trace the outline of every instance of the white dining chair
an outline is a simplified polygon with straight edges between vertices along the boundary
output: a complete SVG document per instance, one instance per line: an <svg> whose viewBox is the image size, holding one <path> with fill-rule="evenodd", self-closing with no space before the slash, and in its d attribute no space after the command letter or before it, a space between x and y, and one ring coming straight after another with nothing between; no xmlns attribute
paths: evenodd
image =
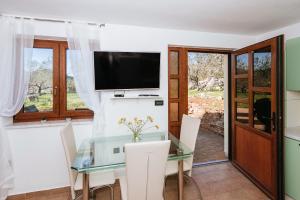
<svg viewBox="0 0 300 200"><path fill-rule="evenodd" d="M125 147L125 152L126 172L125 176L120 177L120 181L121 191L122 200L164 200L163 195L164 183L166 164L168 157L170 146L170 141L165 141L145 142L126 144Z"/></svg>
<svg viewBox="0 0 300 200"><path fill-rule="evenodd" d="M201 119L192 117L184 114L182 118L181 128L180 133L180 142L181 142L187 146L190 150L194 151L198 133L199 131ZM166 176L172 175L178 173L178 161L168 161L167 164L166 172ZM193 159L193 155L187 159L183 161L184 172L188 172L187 173L191 178L192 173Z"/></svg>
<svg viewBox="0 0 300 200"><path fill-rule="evenodd" d="M76 172L76 171L71 169L72 162L74 161L77 151L75 140L74 132L71 123L68 123L60 132L61 138L63 145L65 153L67 164L69 175L69 180L71 188L71 195L73 200L78 198L82 196L80 195L76 195L76 191L82 190L83 184L83 177L81 173ZM99 172L96 172L90 173L89 184L90 187L92 192L97 189L104 187L109 187L111 191L111 199L113 200L113 184L115 183L115 179L113 171L103 171Z"/></svg>

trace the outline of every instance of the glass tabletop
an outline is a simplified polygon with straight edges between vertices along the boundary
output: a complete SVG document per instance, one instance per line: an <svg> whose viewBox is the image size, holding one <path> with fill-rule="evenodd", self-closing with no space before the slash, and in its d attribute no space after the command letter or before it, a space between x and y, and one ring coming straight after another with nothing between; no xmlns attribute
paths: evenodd
<svg viewBox="0 0 300 200"><path fill-rule="evenodd" d="M104 170L117 168L125 166L125 156L124 145L133 142L132 135L124 135L120 136L116 136L93 138L84 140L81 144L79 148L74 161L71 168L80 172L84 172L86 173L98 170ZM171 134L164 132L154 132L152 133L146 133L141 136L139 142L170 140L171 143L168 160L181 160L189 157L194 153L188 147Z"/></svg>

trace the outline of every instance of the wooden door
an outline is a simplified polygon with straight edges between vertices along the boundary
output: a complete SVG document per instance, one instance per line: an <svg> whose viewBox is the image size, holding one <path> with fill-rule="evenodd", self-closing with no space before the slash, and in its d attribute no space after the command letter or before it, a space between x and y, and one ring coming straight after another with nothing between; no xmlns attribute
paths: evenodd
<svg viewBox="0 0 300 200"><path fill-rule="evenodd" d="M168 89L169 87L168 94L168 117L169 131L179 139L180 132L182 115L187 113L188 109L187 94L188 90L187 79L187 64L187 50L183 48L177 47L169 47L168 54Z"/></svg>
<svg viewBox="0 0 300 200"><path fill-rule="evenodd" d="M283 150L282 145L283 107L283 103L282 52L283 37L279 36L244 48L236 51L232 55L232 137L232 152L233 164L243 172L272 199L282 199L283 195L282 186L282 179L283 175L282 164L283 163L282 156Z"/></svg>

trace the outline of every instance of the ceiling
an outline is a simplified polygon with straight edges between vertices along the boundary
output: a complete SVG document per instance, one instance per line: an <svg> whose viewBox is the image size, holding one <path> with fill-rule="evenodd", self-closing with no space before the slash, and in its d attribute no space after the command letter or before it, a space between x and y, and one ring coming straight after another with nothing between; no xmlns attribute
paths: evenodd
<svg viewBox="0 0 300 200"><path fill-rule="evenodd" d="M99 22L100 23L121 24L154 27L177 29L194 30L198 31L226 33L251 35L255 35L263 33L285 26L295 23L300 22L300 0L0 0L0 13L39 17Z"/></svg>

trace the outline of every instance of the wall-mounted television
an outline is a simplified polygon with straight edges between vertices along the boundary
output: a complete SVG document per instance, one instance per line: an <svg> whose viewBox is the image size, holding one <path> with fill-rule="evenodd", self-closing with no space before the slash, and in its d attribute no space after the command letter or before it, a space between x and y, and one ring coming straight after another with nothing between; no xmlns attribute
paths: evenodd
<svg viewBox="0 0 300 200"><path fill-rule="evenodd" d="M159 89L160 83L160 53L130 52L116 52L98 51L94 53L94 62L95 84L95 90L117 90L140 89Z"/></svg>

